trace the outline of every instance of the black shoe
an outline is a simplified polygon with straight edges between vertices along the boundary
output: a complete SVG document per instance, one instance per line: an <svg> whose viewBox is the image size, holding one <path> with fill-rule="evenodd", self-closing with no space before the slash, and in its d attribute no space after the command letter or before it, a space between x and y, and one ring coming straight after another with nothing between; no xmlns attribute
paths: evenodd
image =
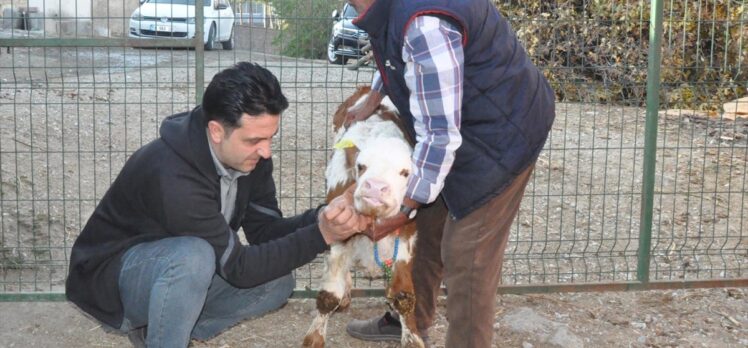
<svg viewBox="0 0 748 348"><path fill-rule="evenodd" d="M400 321L392 316L389 312L386 312L384 316L372 318L367 320L359 320L355 319L347 325L346 330L349 335L355 338L368 341L401 341L402 330Z"/></svg>
<svg viewBox="0 0 748 348"><path fill-rule="evenodd" d="M135 348L146 348L146 344L145 342L147 334L147 327L144 326L140 328L132 330L128 332L128 338Z"/></svg>

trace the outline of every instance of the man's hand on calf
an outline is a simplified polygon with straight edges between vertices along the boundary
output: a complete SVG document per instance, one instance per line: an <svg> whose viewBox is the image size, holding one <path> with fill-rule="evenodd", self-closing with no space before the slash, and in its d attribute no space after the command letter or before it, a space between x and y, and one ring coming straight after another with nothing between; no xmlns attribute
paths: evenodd
<svg viewBox="0 0 748 348"><path fill-rule="evenodd" d="M372 225L371 228L367 229L364 233L365 235L375 242L385 237L399 228L407 224L409 221L408 217L402 213L398 213L392 217L384 219L377 223Z"/></svg>
<svg viewBox="0 0 748 348"><path fill-rule="evenodd" d="M374 242L376 242L397 230L411 221L410 217L406 216L406 214L402 212L398 212L397 214L389 218L384 219L374 224L363 233ZM403 202L403 205L411 208L416 209L421 205L417 202L406 197Z"/></svg>
<svg viewBox="0 0 748 348"><path fill-rule="evenodd" d="M372 90L369 93L366 100L362 103L350 108L347 113L344 122L344 126L347 128L352 124L359 121L363 121L369 118L374 112L382 101L383 97L380 93Z"/></svg>
<svg viewBox="0 0 748 348"><path fill-rule="evenodd" d="M353 205L353 193L354 185L343 194L334 199L319 213L319 227L324 239L328 245L334 242L339 242L347 239L355 234L365 230L371 223L371 218L357 213Z"/></svg>

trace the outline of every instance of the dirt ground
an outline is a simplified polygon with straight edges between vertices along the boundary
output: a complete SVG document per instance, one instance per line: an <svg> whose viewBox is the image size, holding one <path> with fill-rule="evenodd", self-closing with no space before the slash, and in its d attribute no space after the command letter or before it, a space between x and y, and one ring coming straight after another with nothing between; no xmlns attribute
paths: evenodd
<svg viewBox="0 0 748 348"><path fill-rule="evenodd" d="M710 289L613 293L584 293L499 296L494 327L494 347L714 347L748 347L748 289ZM129 342L125 336L107 332L68 303L62 302L0 303L0 347L129 347ZM314 314L314 302L310 300L291 300L285 307L268 315L243 322L207 342L192 341L191 347L212 348L247 347L299 347ZM328 347L398 347L396 343L373 343L358 341L345 334L345 325L351 318L367 318L381 313L383 306L381 299L355 299L350 309L333 317L328 328ZM438 319L430 334L435 347L443 347L447 324L443 299L440 300Z"/></svg>
<svg viewBox="0 0 748 348"><path fill-rule="evenodd" d="M61 292L66 272L68 250L94 206L129 155L156 135L159 123L166 116L193 107L194 51L110 48L16 49L0 56L0 271L0 292L36 291ZM551 136L539 160L509 242L503 274L503 284L592 283L636 280L645 114L642 108L580 103L559 103ZM748 240L744 232L747 221L748 124L743 121L729 122L682 113L662 114L659 123L651 270L652 280L745 279L748 266ZM496 347L748 347L748 288L604 293L585 293L499 296L495 327ZM257 61L276 73L291 104L275 144L276 177L282 210L287 216L317 204L324 198L323 170L330 150L329 118L340 102L357 85L369 83L371 70L353 71L321 61L298 60L242 48L206 53L206 78L239 60ZM33 303L0 303L0 347L127 347L127 338L106 332L66 302L37 302ZM313 316L313 300L292 300L285 308L264 317L245 322L208 342L193 342L194 347L297 347ZM382 299L356 299L351 309L332 318L328 331L330 347L389 347L395 345L362 343L346 336L343 325L352 318L364 318L382 313ZM301 270L298 288L318 288L319 262ZM436 347L443 345L446 326L444 303L432 335ZM245 45L269 45L270 40L253 40Z"/></svg>

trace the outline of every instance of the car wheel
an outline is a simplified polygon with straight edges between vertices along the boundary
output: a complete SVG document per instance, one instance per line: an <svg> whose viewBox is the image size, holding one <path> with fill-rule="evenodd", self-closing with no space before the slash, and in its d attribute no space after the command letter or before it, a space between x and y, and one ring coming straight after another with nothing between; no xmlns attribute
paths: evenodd
<svg viewBox="0 0 748 348"><path fill-rule="evenodd" d="M337 64L341 65L345 64L347 59L344 57L335 53L336 48L334 42L334 38L331 38L329 44L328 42L327 57L329 63L333 64Z"/></svg>
<svg viewBox="0 0 748 348"><path fill-rule="evenodd" d="M221 42L222 46L224 50L231 50L234 48L235 44L233 32L234 34L234 32L233 28L230 35L230 37L227 41Z"/></svg>
<svg viewBox="0 0 748 348"><path fill-rule="evenodd" d="M214 50L216 47L216 29L214 23L210 28L209 32L208 39L204 46L206 51Z"/></svg>

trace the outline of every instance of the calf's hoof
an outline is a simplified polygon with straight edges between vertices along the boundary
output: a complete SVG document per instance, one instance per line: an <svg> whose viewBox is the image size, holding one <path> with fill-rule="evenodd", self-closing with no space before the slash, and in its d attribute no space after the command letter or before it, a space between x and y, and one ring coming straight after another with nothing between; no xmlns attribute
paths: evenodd
<svg viewBox="0 0 748 348"><path fill-rule="evenodd" d="M325 348L325 341L323 336L319 332L315 331L315 332L307 334L303 340L302 347L307 348Z"/></svg>

